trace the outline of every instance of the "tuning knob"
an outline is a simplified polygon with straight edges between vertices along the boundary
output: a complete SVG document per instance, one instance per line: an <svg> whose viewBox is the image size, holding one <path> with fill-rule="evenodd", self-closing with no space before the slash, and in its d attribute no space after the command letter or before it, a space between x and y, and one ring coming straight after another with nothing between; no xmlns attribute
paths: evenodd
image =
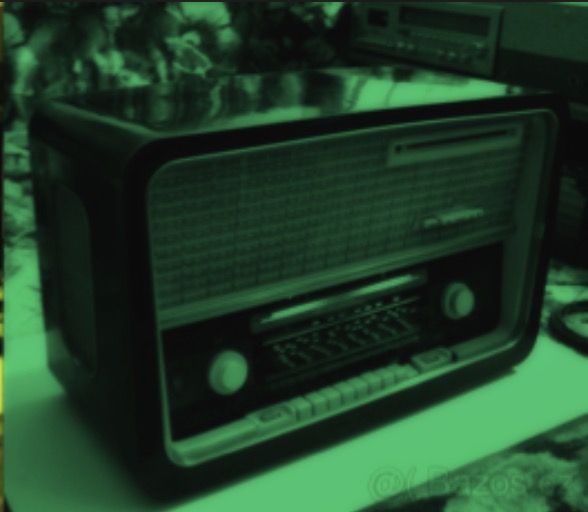
<svg viewBox="0 0 588 512"><path fill-rule="evenodd" d="M221 395L230 395L235 393L241 389L247 380L248 372L248 363L245 357L241 353L231 350L225 350L216 355L211 364L209 370L208 379L210 387L217 393Z"/></svg>
<svg viewBox="0 0 588 512"><path fill-rule="evenodd" d="M473 292L465 283L459 282L453 282L447 286L443 293L442 300L442 310L445 316L453 320L463 319L471 314L475 307L475 296Z"/></svg>

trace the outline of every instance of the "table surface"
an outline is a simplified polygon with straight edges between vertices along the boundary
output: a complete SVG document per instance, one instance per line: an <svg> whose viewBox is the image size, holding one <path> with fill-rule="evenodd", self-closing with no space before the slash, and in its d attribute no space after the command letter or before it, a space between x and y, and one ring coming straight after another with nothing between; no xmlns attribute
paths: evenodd
<svg viewBox="0 0 588 512"><path fill-rule="evenodd" d="M424 481L442 471L449 471L512 445L588 412L588 359L541 333L532 354L511 372L485 385L357 437L267 471L206 495L163 506L147 502L138 489L134 487L109 451L102 448L70 407L60 386L47 370L38 294L35 246L25 244L10 256L20 269L6 280L5 447L5 488L13 511L31 512L59 510L94 511L179 511L280 510L337 511L354 510ZM555 303L588 297L588 288L568 284L548 286L546 309ZM550 280L557 283L559 271L553 270Z"/></svg>

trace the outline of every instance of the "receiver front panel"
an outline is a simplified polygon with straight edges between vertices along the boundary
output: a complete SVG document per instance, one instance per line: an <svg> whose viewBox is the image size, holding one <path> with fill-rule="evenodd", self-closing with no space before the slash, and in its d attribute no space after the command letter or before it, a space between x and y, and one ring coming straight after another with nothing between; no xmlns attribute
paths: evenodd
<svg viewBox="0 0 588 512"><path fill-rule="evenodd" d="M352 133L191 159L161 168L151 180L148 191L149 226L156 302L159 313L198 304L223 295L266 287L271 284L315 274L336 273L337 269L404 251L424 249L436 243L455 241L457 249L463 237L474 236L507 231L513 226L512 212L521 168L524 139L522 128L514 123L485 123L482 130L448 131L447 126L433 130L422 141L391 128Z"/></svg>

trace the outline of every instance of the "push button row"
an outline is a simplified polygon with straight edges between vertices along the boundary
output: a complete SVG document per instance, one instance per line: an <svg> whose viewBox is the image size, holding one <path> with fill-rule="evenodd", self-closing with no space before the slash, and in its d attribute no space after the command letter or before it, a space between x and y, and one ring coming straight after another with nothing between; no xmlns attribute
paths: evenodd
<svg viewBox="0 0 588 512"><path fill-rule="evenodd" d="M383 390L410 378L417 376L419 372L410 365L401 365L395 364L387 367L363 373L363 374L307 394L303 397L298 397L287 402L287 407L291 409L292 413L296 420L300 421L335 410L340 407L348 405L365 398L376 392Z"/></svg>
<svg viewBox="0 0 588 512"><path fill-rule="evenodd" d="M249 420L253 421L260 433L269 432L330 412L363 399L379 391L390 388L402 382L415 377L421 373L435 369L450 363L453 359L453 354L448 348L440 347L414 356L411 360L412 364L394 364L368 372L306 394L276 405L252 413L248 415Z"/></svg>

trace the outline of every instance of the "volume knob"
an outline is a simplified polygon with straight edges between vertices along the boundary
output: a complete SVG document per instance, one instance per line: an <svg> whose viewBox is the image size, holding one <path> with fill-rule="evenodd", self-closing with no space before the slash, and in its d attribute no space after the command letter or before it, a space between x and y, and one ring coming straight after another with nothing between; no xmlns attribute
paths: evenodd
<svg viewBox="0 0 588 512"><path fill-rule="evenodd" d="M235 393L242 388L247 379L248 373L248 363L245 357L241 353L231 350L226 350L218 354L213 360L209 369L208 379L210 387L217 393L221 395L230 395Z"/></svg>
<svg viewBox="0 0 588 512"><path fill-rule="evenodd" d="M442 300L442 310L445 316L453 320L463 319L471 314L475 307L475 296L472 290L463 282L453 282L447 286L443 293Z"/></svg>

